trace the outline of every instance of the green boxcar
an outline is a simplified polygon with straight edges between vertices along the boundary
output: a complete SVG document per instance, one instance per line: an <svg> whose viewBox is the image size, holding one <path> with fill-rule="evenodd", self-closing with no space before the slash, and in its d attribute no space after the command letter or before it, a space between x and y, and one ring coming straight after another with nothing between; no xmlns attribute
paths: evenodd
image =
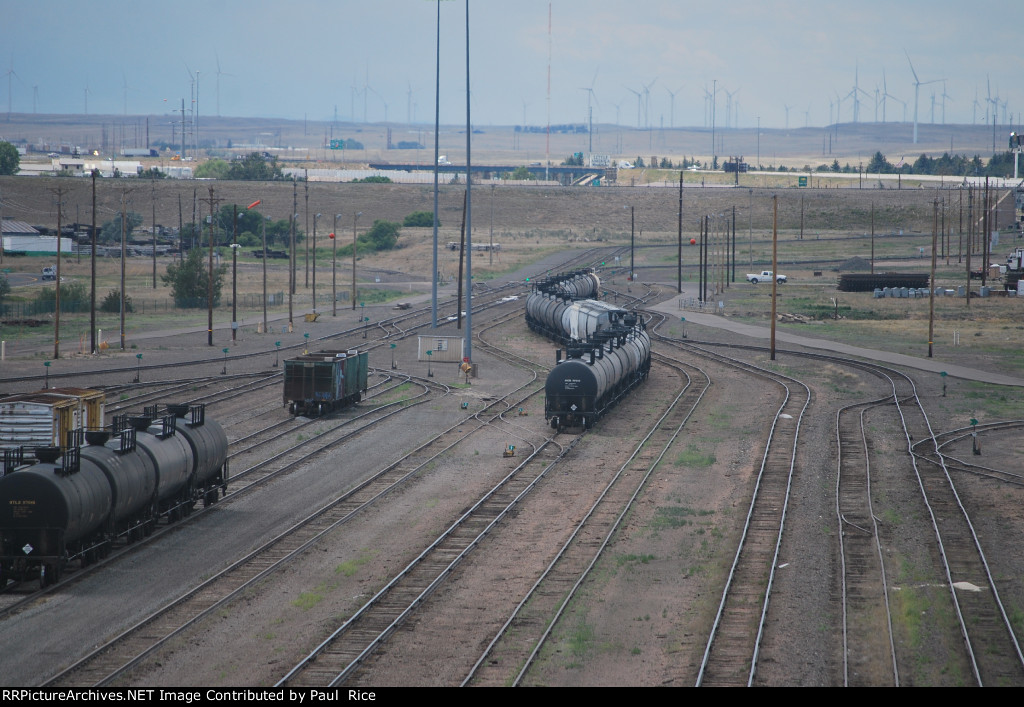
<svg viewBox="0 0 1024 707"><path fill-rule="evenodd" d="M284 362L284 401L293 415L319 416L358 402L367 388L368 370L368 353L351 349L344 351L332 350L306 354Z"/></svg>

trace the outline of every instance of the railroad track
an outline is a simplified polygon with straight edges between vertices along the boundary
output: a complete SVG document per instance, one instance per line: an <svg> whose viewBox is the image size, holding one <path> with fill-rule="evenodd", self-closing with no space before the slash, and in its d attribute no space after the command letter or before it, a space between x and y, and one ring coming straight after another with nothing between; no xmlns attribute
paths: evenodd
<svg viewBox="0 0 1024 707"><path fill-rule="evenodd" d="M611 478L594 503L572 531L569 538L520 602L478 659L462 682L462 686L517 686L523 684L531 666L577 592L599 560L656 469L683 429L710 385L710 378L700 369L667 356L655 355L660 364L673 368L683 379L679 393L637 446L628 459Z"/></svg>
<svg viewBox="0 0 1024 707"><path fill-rule="evenodd" d="M476 502L412 562L280 680L279 685L337 685L349 679L375 651L451 573L454 569L481 541L557 463L579 438L567 446L556 443L552 437L532 443L524 439L533 449L510 473ZM534 369L530 380L500 399L492 402L473 416L478 426L464 431L466 423L460 423L399 462L396 467L410 476L479 430L504 421L504 413L522 405L543 391Z"/></svg>
<svg viewBox="0 0 1024 707"><path fill-rule="evenodd" d="M284 450L265 458L249 467L232 474L228 481L234 487L223 496L223 501L234 500L261 487L266 483L308 462L336 446L372 430L373 425L402 412L410 406L428 401L427 393L432 386L447 394L448 387L422 381L422 391L415 397L401 399L341 420L322 419L305 421L301 426L330 424L336 422L333 427L299 442L289 444ZM59 583L42 588L25 596L8 595L12 598L0 606L0 621L54 592L64 591L92 573L106 567L147 546L169 532L175 531L188 521L182 519L162 526L151 535L133 543L120 546L103 559L78 570ZM243 455L280 439L279 433L230 455L229 461L237 461ZM187 519L196 519L206 508L188 514ZM284 425L295 424L292 420L285 420ZM271 425L276 432L280 425ZM238 482L244 479L245 483L239 487Z"/></svg>
<svg viewBox="0 0 1024 707"><path fill-rule="evenodd" d="M897 403L905 432L914 470L941 555L945 579L964 641L963 646L973 679L980 686L1024 685L1024 658L981 544L947 467L935 444L935 436L913 383L908 379L909 391L903 400L897 395ZM914 451L914 440L929 440L937 457L929 459Z"/></svg>
<svg viewBox="0 0 1024 707"><path fill-rule="evenodd" d="M872 506L871 450L865 428L865 416L871 409L894 402L891 396L843 407L836 415L836 435L838 443L838 466L836 484L836 509L840 530L839 550L842 593L843 657L843 686L860 686L899 685L899 673L893 634L892 611L884 562L885 552L881 544L877 517Z"/></svg>
<svg viewBox="0 0 1024 707"><path fill-rule="evenodd" d="M791 485L797 462L797 444L800 428L811 399L810 389L804 384L792 378L684 341L659 334L656 329L668 319L659 313L660 321L652 329L652 337L672 346L720 362L737 370L749 372L775 385L782 395L782 403L774 412L771 428L756 477L756 482L736 552L709 635L696 680L696 686L726 686L753 685L785 523Z"/></svg>

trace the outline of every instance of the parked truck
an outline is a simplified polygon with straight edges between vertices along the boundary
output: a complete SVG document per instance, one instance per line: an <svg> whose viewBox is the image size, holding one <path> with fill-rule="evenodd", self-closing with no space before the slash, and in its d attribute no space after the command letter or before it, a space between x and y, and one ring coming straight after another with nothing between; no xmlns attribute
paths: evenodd
<svg viewBox="0 0 1024 707"><path fill-rule="evenodd" d="M746 279L753 284L757 284L762 281L771 281L773 278L773 271L764 270L759 273L750 273L746 274ZM779 274L780 275L774 276L776 281L780 284L787 282L787 276Z"/></svg>

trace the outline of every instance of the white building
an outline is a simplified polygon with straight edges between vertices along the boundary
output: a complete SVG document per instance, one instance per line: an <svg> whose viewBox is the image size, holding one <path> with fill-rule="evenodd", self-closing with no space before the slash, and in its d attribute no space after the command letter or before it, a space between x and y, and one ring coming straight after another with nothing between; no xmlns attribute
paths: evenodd
<svg viewBox="0 0 1024 707"><path fill-rule="evenodd" d="M3 248L4 252L23 252L28 254L39 253L56 253L58 240L57 236L46 236L41 234L32 226L24 222L11 219L4 219L0 228L2 234ZM68 238L60 238L60 248L63 253L72 253L72 241Z"/></svg>

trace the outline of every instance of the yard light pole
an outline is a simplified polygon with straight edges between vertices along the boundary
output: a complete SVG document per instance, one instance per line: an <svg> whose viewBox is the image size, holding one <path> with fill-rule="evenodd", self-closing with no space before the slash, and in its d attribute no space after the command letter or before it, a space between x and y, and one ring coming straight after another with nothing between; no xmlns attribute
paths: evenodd
<svg viewBox="0 0 1024 707"><path fill-rule="evenodd" d="M292 215L291 230L291 277L288 302L289 302L289 332L293 331L293 298L295 290L297 286L297 276L295 268L296 261L295 248L297 221L299 215L297 212Z"/></svg>
<svg viewBox="0 0 1024 707"><path fill-rule="evenodd" d="M240 245L236 242L230 244L232 251L232 322L231 326L232 332L232 342L236 341L236 337L238 325L237 318L237 252Z"/></svg>
<svg viewBox="0 0 1024 707"><path fill-rule="evenodd" d="M334 227L330 237L332 244L332 316L337 316L336 278L336 263L337 241L336 235L337 231L337 224L338 220L343 214L339 213L334 215Z"/></svg>
<svg viewBox="0 0 1024 707"><path fill-rule="evenodd" d="M631 234L630 257L630 268L628 281L632 282L634 278L634 256L635 234L635 207L631 206L625 206L622 208L629 208L631 213Z"/></svg>
<svg viewBox="0 0 1024 707"><path fill-rule="evenodd" d="M312 251L313 260L312 265L312 285L313 313L315 314L317 310L316 305L316 244L317 222L321 216L320 212L314 215Z"/></svg>
<svg viewBox="0 0 1024 707"><path fill-rule="evenodd" d="M356 306L356 269L357 247L357 226L358 218L362 215L361 212L357 212L354 216L353 225L353 243L352 266L352 291L351 295L352 305L352 309L355 310Z"/></svg>
<svg viewBox="0 0 1024 707"><path fill-rule="evenodd" d="M263 289L263 332L268 333L267 296L267 258L266 235L266 218L260 213L261 221L262 249ZM258 199L248 206L246 210L250 210L261 204L261 199Z"/></svg>

